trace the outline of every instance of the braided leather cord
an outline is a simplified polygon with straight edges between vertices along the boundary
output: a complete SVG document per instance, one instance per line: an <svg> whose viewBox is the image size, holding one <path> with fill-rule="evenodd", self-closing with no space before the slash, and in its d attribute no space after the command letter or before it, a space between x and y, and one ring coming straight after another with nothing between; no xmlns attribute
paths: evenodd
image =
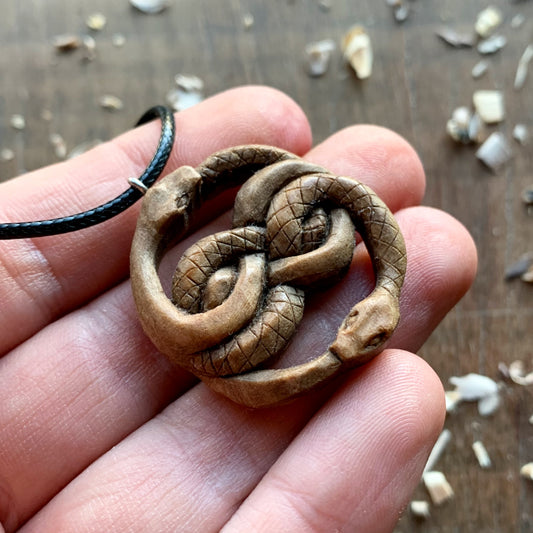
<svg viewBox="0 0 533 533"><path fill-rule="evenodd" d="M121 213L131 206L142 197L143 193L136 188L132 186L117 197L101 205L83 212L68 216L45 220L0 224L0 239L4 240L9 239L30 238L54 235L76 231L101 223ZM138 126L157 118L161 119L161 135L154 156L141 176L138 180L148 188L155 182L163 170L170 156L175 136L175 125L172 111L167 107L158 105L151 108L140 118L136 124Z"/></svg>

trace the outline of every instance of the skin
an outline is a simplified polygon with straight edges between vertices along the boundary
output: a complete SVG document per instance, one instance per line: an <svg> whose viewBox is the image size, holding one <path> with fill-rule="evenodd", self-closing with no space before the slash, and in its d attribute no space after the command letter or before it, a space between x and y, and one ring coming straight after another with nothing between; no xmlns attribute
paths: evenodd
<svg viewBox="0 0 533 533"><path fill-rule="evenodd" d="M162 357L143 334L136 317L128 280L128 256L138 205L103 225L72 234L29 240L0 242L0 391L0 521L4 531L42 532L159 531L391 531L419 480L428 454L445 418L442 384L429 366L414 353L471 284L476 270L476 251L470 236L458 222L441 211L419 206L424 190L424 171L413 149L395 133L373 126L350 126L312 149L309 126L301 110L288 97L268 88L246 87L222 93L177 116L177 140L167 172L183 164L196 165L217 149L244 143L274 144L340 174L351 175L374 189L395 213L406 240L409 264L401 302L402 319L388 349L365 366L350 373L332 387L284 406L257 411L239 407L214 393ZM139 175L151 156L160 126L150 123L73 160L33 172L0 185L0 221L43 219L95 206L124 189L127 177ZM363 250L356 251L357 262L344 280L311 304L299 338L289 348L288 359L317 352L330 330L335 332L346 312L370 285L368 260ZM231 205L227 195L208 207L201 222L204 227L179 247L178 254L201 236L230 226L228 215L213 218Z"/></svg>

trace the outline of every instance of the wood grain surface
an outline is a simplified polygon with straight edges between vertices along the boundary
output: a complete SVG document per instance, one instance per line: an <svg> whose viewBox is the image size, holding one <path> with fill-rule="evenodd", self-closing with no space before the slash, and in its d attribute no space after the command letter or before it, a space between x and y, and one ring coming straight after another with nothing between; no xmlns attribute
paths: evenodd
<svg viewBox="0 0 533 533"><path fill-rule="evenodd" d="M133 10L126 0L3 0L0 21L0 148L14 149L14 161L0 162L0 180L58 161L48 139L50 132L61 133L70 148L88 139L108 139L129 128L147 107L164 101L176 73L193 73L205 80L206 95L246 83L273 85L292 96L309 115L316 142L352 123L375 123L392 129L409 139L421 156L429 180L425 203L448 211L465 224L477 243L480 260L479 274L472 290L444 321L419 353L433 366L448 389L448 377L477 371L499 380L498 363L522 359L531 370L532 352L533 285L503 281L505 268L526 251L533 250L533 220L519 198L522 189L533 182L532 144L523 148L513 141L514 158L501 169L493 173L476 160L473 147L456 145L446 136L445 125L454 107L469 105L475 89L499 89L505 92L507 119L497 127L509 140L515 123L525 123L533 130L533 72L520 92L512 88L518 59L533 36L533 1L493 0L506 16L501 31L509 39L506 48L489 58L490 70L479 80L472 79L471 68L481 58L475 49L452 49L434 35L442 25L470 30L478 12L490 3L484 0L410 0L411 14L404 24L396 23L385 0L331 0L331 10L324 10L317 0L174 0L173 6L160 15L147 16ZM454 499L440 507L432 507L430 519L418 522L407 511L398 523L397 532L533 532L533 484L518 476L520 465L533 460L533 427L527 420L533 413L533 389L507 384L503 387L501 408L489 419L480 418L474 405L463 405L445 422L454 437L438 465L455 489ZM343 33L354 23L366 25L374 46L375 60L373 77L361 83L343 64L338 50L326 75L313 80L304 72L303 49L308 42L328 38L339 41ZM97 43L97 60L82 63L79 52L58 56L51 43L55 34L87 32L84 17L97 10L107 15L107 27L94 35ZM493 461L493 468L481 471L471 449L473 440L482 439ZM98 107L97 99L108 92L124 100L124 110L111 113ZM25 115L27 127L17 132L8 123L13 112ZM128 40L122 48L113 47L110 37L120 31ZM510 19L519 12L527 18L520 29L511 29ZM246 31L241 19L246 12L254 15L254 26ZM41 116L43 108L52 111L52 120L47 122ZM415 495L417 499L428 499L422 486Z"/></svg>

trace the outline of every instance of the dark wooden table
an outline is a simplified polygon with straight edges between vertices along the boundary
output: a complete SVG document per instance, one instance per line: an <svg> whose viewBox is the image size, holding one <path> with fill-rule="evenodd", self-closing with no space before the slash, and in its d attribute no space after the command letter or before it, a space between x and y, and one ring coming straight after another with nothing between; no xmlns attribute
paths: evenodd
<svg viewBox="0 0 533 533"><path fill-rule="evenodd" d="M369 122L389 127L407 138L418 150L429 178L425 203L448 211L464 223L474 236L480 255L479 275L472 290L444 321L421 351L449 388L448 377L477 371L499 380L498 363L522 359L532 370L533 285L504 281L505 268L523 253L532 250L533 220L519 198L522 189L533 182L532 145L523 148L513 141L514 158L498 172L491 172L476 160L473 147L456 145L446 136L445 125L454 107L470 104L474 89L499 89L505 91L507 118L498 128L509 140L515 123L526 123L533 133L533 72L520 92L512 88L518 59L533 36L533 1L494 0L507 17L501 31L508 37L508 46L490 58L490 70L481 80L472 79L471 68L481 58L474 49L451 49L434 35L442 25L471 29L477 14L489 2L477 0L429 0L408 2L413 11L405 24L396 23L385 0L332 0L330 11L320 7L318 0L174 0L174 5L160 16L145 16L132 9L126 0L3 0L0 21L1 54L0 147L15 150L14 161L0 163L0 180L58 161L48 139L50 132L60 132L70 147L88 139L107 139L129 128L145 108L164 100L176 73L193 73L204 79L207 95L244 83L268 84L284 91L298 101L310 118L316 142L350 123ZM533 483L519 478L519 466L533 460L533 427L527 420L533 413L532 389L506 384L502 394L504 403L494 416L482 420L474 405L464 405L445 422L454 437L438 465L455 489L455 499L440 507L432 507L430 520L418 522L406 512L396 531L488 532L533 531ZM306 74L302 55L307 42L328 38L337 41L354 22L366 25L373 41L376 61L371 79L361 83L342 63L338 50L326 76L314 80ZM68 32L86 34L84 18L97 10L107 15L107 27L95 35L98 57L90 63L81 62L79 52L58 57L51 44L53 36ZM475 439L484 441L494 464L490 470L480 470L470 446ZM99 95L113 93L124 101L124 110L110 114L96 104ZM12 113L23 113L27 123L25 131L17 132L8 125ZM522 12L527 20L521 28L512 30L509 19ZM111 37L118 31L128 40L122 48L113 47ZM254 16L254 26L246 31L241 18L248 12ZM52 111L52 120L48 122L41 117L43 108ZM421 486L415 497L428 499Z"/></svg>

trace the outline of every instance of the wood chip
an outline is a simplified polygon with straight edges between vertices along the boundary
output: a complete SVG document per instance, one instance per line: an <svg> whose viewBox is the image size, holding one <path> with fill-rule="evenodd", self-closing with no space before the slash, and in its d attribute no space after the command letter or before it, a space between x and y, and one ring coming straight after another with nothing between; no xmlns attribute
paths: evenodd
<svg viewBox="0 0 533 533"><path fill-rule="evenodd" d="M250 13L245 13L242 18L242 23L245 30L250 30L253 26L255 21L253 15Z"/></svg>
<svg viewBox="0 0 533 533"><path fill-rule="evenodd" d="M474 79L478 79L484 75L487 71L489 66L489 63L485 60L481 60L474 65L471 72Z"/></svg>
<svg viewBox="0 0 533 533"><path fill-rule="evenodd" d="M505 138L501 132L493 132L488 138L480 147L476 153L476 157L482 161L486 165L493 170L495 170L508 161L512 156L512 152L510 147Z"/></svg>
<svg viewBox="0 0 533 533"><path fill-rule="evenodd" d="M507 40L505 36L501 35L495 35L479 42L477 46L478 52L485 55L492 54L497 52L506 46Z"/></svg>
<svg viewBox="0 0 533 533"><path fill-rule="evenodd" d="M103 108L110 111L115 111L123 109L124 106L122 100L116 96L112 95L102 95L98 100L98 104Z"/></svg>
<svg viewBox="0 0 533 533"><path fill-rule="evenodd" d="M525 21L525 17L522 13L518 13L512 17L510 24L511 28L516 29L520 28L523 24Z"/></svg>
<svg viewBox="0 0 533 533"><path fill-rule="evenodd" d="M476 441L472 444L472 448L476 457L481 468L486 469L490 468L492 465L490 458L486 449L484 445L481 441Z"/></svg>
<svg viewBox="0 0 533 533"><path fill-rule="evenodd" d="M514 139L522 145L524 146L528 144L529 138L529 130L525 124L516 124L513 130L512 134Z"/></svg>
<svg viewBox="0 0 533 533"><path fill-rule="evenodd" d="M518 278L524 274L533 264L533 253L528 253L521 256L517 261L513 263L506 269L505 274L505 280L510 280ZM533 196L532 198L532 204L533 202Z"/></svg>
<svg viewBox="0 0 533 533"><path fill-rule="evenodd" d="M487 124L492 124L500 122L505 118L505 110L503 93L501 91L493 90L481 90L474 92L473 97L474 106L480 117Z"/></svg>
<svg viewBox="0 0 533 533"><path fill-rule="evenodd" d="M119 33L116 33L112 35L111 41L113 46L119 48L124 46L126 42L126 38L123 34Z"/></svg>
<svg viewBox="0 0 533 533"><path fill-rule="evenodd" d="M49 122L53 119L53 115L51 111L48 109L43 109L40 115L42 120Z"/></svg>
<svg viewBox="0 0 533 533"><path fill-rule="evenodd" d="M497 8L493 6L489 6L480 12L477 17L475 25L475 32L482 38L486 38L492 34L501 24L503 20L502 12Z"/></svg>
<svg viewBox="0 0 533 533"><path fill-rule="evenodd" d="M489 377L474 373L471 373L461 377L452 376L449 380L456 388L456 392L460 395L462 400L467 401L478 401L478 413L483 416L487 416L495 412L499 406L500 402L498 384Z"/></svg>
<svg viewBox="0 0 533 533"><path fill-rule="evenodd" d="M56 133L52 133L49 137L50 142L54 148L54 152L56 156L60 159L65 159L67 154L67 149L66 144L63 138L60 134Z"/></svg>
<svg viewBox="0 0 533 533"><path fill-rule="evenodd" d="M471 110L464 106L462 106L457 108L453 111L452 116L448 121L446 125L446 130L450 137L456 141L466 144L471 141L469 134L469 128L472 117Z"/></svg>
<svg viewBox="0 0 533 533"><path fill-rule="evenodd" d="M189 74L184 74L180 73L175 76L174 80L177 86L185 91L191 92L196 91L201 92L204 88L204 83L202 79L197 76Z"/></svg>
<svg viewBox="0 0 533 533"><path fill-rule="evenodd" d="M445 391L446 412L448 413L453 412L460 403L462 399L458 391L452 390L454 391Z"/></svg>
<svg viewBox="0 0 533 533"><path fill-rule="evenodd" d="M497 410L500 405L500 397L498 393L494 394L488 395L484 397L479 400L477 405L478 409L478 412L481 416L486 417L491 415Z"/></svg>
<svg viewBox="0 0 533 533"><path fill-rule="evenodd" d="M521 276L521 280L526 283L533 283L533 266L529 271L525 273Z"/></svg>
<svg viewBox="0 0 533 533"><path fill-rule="evenodd" d="M531 415L531 417L529 419L529 423L533 425L533 415Z"/></svg>
<svg viewBox="0 0 533 533"><path fill-rule="evenodd" d="M520 470L520 475L525 478L531 480L533 480L533 461L522 466Z"/></svg>
<svg viewBox="0 0 533 533"><path fill-rule="evenodd" d="M130 4L138 10L146 14L156 14L161 12L169 7L171 3L170 0L130 0Z"/></svg>
<svg viewBox="0 0 533 533"><path fill-rule="evenodd" d="M531 268L521 276L521 280L524 282L529 283L533 283L533 267Z"/></svg>
<svg viewBox="0 0 533 533"><path fill-rule="evenodd" d="M24 116L20 114L13 114L10 119L10 123L11 127L17 130L22 130L25 128L26 124Z"/></svg>
<svg viewBox="0 0 533 533"><path fill-rule="evenodd" d="M404 22L408 17L410 13L410 9L408 5L404 4L402 4L395 7L394 8L394 12L393 10L395 20L400 23Z"/></svg>
<svg viewBox="0 0 533 533"><path fill-rule="evenodd" d="M454 496L454 492L443 473L438 471L428 471L423 474L423 481L432 501L436 506L441 505L449 500Z"/></svg>
<svg viewBox="0 0 533 533"><path fill-rule="evenodd" d="M475 42L475 36L473 32L461 33L452 28L448 27L444 27L439 29L436 33L436 35L449 45L458 48L472 47Z"/></svg>
<svg viewBox="0 0 533 533"><path fill-rule="evenodd" d="M68 154L66 159L71 159L80 155L100 144L104 142L99 139L95 139L93 140L85 141L74 147Z"/></svg>
<svg viewBox="0 0 533 533"><path fill-rule="evenodd" d="M514 82L514 86L515 90L521 89L524 85L527 77L529 64L533 57L533 44L529 44L526 48L521 57L518 63Z"/></svg>
<svg viewBox="0 0 533 533"><path fill-rule="evenodd" d="M86 61L93 61L96 57L96 42L93 37L89 35L85 35L82 40L83 46L83 59Z"/></svg>
<svg viewBox="0 0 533 533"><path fill-rule="evenodd" d="M440 458L451 439L451 433L448 429L444 429L439 436L432 449L429 456L424 469L424 472L432 471Z"/></svg>
<svg viewBox="0 0 533 533"><path fill-rule="evenodd" d="M0 159L5 162L11 161L14 159L15 155L14 151L8 148L4 148L0 150Z"/></svg>
<svg viewBox="0 0 533 533"><path fill-rule="evenodd" d="M56 35L53 40L53 44L56 49L61 52L68 52L77 49L81 44L81 40L77 35L69 34Z"/></svg>
<svg viewBox="0 0 533 533"><path fill-rule="evenodd" d="M522 360L514 360L509 366L509 375L511 380L515 383L524 386L528 386L533 384L533 372L526 374L525 370L525 366Z"/></svg>
<svg viewBox="0 0 533 533"><path fill-rule="evenodd" d="M86 19L86 24L88 28L94 31L100 31L106 26L107 20L104 14L99 12L97 12L89 15Z"/></svg>
<svg viewBox="0 0 533 533"><path fill-rule="evenodd" d="M357 25L352 27L343 37L341 44L345 60L350 64L359 79L365 79L369 78L372 72L373 58L373 53L370 38L362 26Z"/></svg>
<svg viewBox="0 0 533 533"><path fill-rule="evenodd" d="M318 77L324 75L328 69L333 51L335 50L335 42L330 39L310 43L305 47L306 61L306 65L308 74L313 77Z"/></svg>
<svg viewBox="0 0 533 533"><path fill-rule="evenodd" d="M191 107L203 101L204 97L203 93L204 83L202 79L197 76L188 74L177 74L175 77L176 88L171 89L166 96L167 103L176 111L182 111Z"/></svg>
<svg viewBox="0 0 533 533"><path fill-rule="evenodd" d="M521 196L523 202L528 206L529 206L533 205L533 185L530 185L523 190Z"/></svg>
<svg viewBox="0 0 533 533"><path fill-rule="evenodd" d="M422 500L413 500L410 504L410 512L416 517L422 519L426 519L430 517L430 509L429 502Z"/></svg>

